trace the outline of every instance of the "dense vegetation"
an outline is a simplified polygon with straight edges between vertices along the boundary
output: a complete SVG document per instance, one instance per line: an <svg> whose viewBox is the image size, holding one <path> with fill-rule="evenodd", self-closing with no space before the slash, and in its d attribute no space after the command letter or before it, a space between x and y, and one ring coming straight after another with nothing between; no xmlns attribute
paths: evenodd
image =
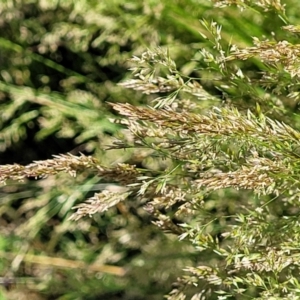
<svg viewBox="0 0 300 300"><path fill-rule="evenodd" d="M291 0L284 5L279 1L203 1L199 0L105 1L7 1L0 2L0 136L1 164L0 168L1 196L0 242L2 299L162 299L165 294L167 299L300 299L299 266L299 139L300 135L299 102L299 3Z"/></svg>

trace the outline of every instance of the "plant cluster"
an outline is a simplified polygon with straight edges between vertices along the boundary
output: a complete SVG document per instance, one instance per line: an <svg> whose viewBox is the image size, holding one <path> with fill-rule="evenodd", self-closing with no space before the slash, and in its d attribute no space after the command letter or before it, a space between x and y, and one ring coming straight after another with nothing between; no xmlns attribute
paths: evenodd
<svg viewBox="0 0 300 300"><path fill-rule="evenodd" d="M92 184L101 185L101 191L91 195L79 186L69 198L60 198L53 207L53 213L48 216L50 222L57 211L67 217L53 236L52 244L57 246L57 239L73 226L82 226L84 231L90 230L91 217L99 222L108 216L113 223L107 230L120 243L143 251L160 260L164 268L169 268L164 275L158 265L152 265L152 270L160 270L160 275L151 277L156 280L171 279L171 270L177 271L178 278L170 292L166 296L167 300L188 299L300 299L299 267L299 240L300 236L299 217L299 141L300 133L298 103L299 74L298 70L299 46L296 42L299 28L292 23L295 18L280 1L214 1L218 7L238 4L242 9L254 8L256 14L277 16L274 30L266 38L254 36L252 45L236 45L229 39L223 38L222 27L215 21L202 21L202 38L212 44L209 48L203 47L193 57L194 74L179 68L166 47L154 48L132 58L131 67L133 78L124 81L118 85L150 96L148 106L110 101L109 106L122 117L111 117L111 122L121 128L106 151L125 158L108 163L96 157L68 154L56 156L52 159L38 161L24 166L16 164L0 166L0 182L4 183L29 178L37 178L42 191L43 182L57 182L60 175L67 185L88 178ZM130 278L132 270L108 264L120 263L122 254L111 250L115 245L109 244L107 252L115 257L104 257L105 246L98 257L104 272ZM21 235L30 232L29 238L33 241L39 230L27 230L40 222L36 217L16 229ZM163 234L151 239L151 220ZM91 240L95 249L100 238L91 232ZM143 257L135 260L135 268L143 266ZM30 201L21 209L30 215ZM145 224L147 228L134 232L129 231ZM38 213L41 219L46 215L42 207ZM167 257L174 253L174 267ZM173 246L178 245L179 252L171 252ZM139 297L139 290L127 297ZM80 260L73 248L71 255ZM282 39L276 37L284 33L286 37ZM40 207L45 202L40 197ZM88 266L93 270L95 263ZM85 201L77 202L87 196ZM182 257L176 257L181 251ZM137 213L130 213L133 208ZM180 266L184 273L179 273Z"/></svg>

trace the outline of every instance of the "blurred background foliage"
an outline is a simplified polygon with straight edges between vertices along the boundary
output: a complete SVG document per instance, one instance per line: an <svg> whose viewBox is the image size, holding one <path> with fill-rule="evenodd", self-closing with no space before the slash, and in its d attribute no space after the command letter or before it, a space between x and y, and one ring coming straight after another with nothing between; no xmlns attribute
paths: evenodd
<svg viewBox="0 0 300 300"><path fill-rule="evenodd" d="M285 17L278 18L273 11L264 12L257 9L240 11L236 7L214 8L212 2L199 0L145 0L141 1L125 0L98 1L94 0L1 0L0 8L0 164L20 163L27 164L35 160L46 159L58 153L86 154L95 156L104 166L126 161L143 167L152 163L134 150L113 150L106 153L105 148L122 129L108 120L115 115L106 102L128 102L132 104L151 104L156 95L147 95L116 85L131 77L129 59L157 46L169 49L170 55L183 75L198 78L207 91L221 104L226 96L218 86L218 78L213 78L212 72L208 72L200 59L199 50L204 49L215 52L214 45L203 34L210 38L209 31L202 26L199 20L216 21L223 26L222 34L224 47L232 42L240 47L251 46L253 37L283 38L281 26L285 25ZM172 283L182 274L182 269L199 258L191 245L169 234L164 234L151 223L151 219L140 203L132 201L120 204L103 215L74 222L68 220L72 207L103 188L98 178L84 172L75 178L62 174L35 181L31 180L17 184L13 182L1 187L0 228L0 263L2 299L160 299L171 290ZM298 1L289 0L286 13L291 22L298 23L300 11ZM250 59L243 66L243 72L250 75L258 71L261 66L258 60ZM242 90L235 90L230 97L238 104L242 96ZM213 211L227 209L223 207L216 207L213 194L209 202ZM295 41L298 37L290 35L290 39ZM240 197L233 193L232 198Z"/></svg>

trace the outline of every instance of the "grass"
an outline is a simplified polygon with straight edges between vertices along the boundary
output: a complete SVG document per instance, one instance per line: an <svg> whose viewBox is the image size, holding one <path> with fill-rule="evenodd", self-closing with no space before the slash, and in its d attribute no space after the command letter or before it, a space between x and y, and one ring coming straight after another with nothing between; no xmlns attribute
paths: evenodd
<svg viewBox="0 0 300 300"><path fill-rule="evenodd" d="M39 1L19 3L3 2L0 46L6 59L0 59L1 150L3 154L0 179L7 184L1 188L1 234L2 278L12 280L3 291L7 299L34 296L38 299L159 299L166 293L168 299L245 299L298 299L297 257L298 225L298 119L297 26L297 2L288 1L284 10L279 1L240 2L245 10L241 11L230 1L213 1L230 7L218 8L208 1L136 2L112 1L108 4L88 1L56 3ZM52 158L52 154L73 153ZM8 162L23 163L26 167Z"/></svg>

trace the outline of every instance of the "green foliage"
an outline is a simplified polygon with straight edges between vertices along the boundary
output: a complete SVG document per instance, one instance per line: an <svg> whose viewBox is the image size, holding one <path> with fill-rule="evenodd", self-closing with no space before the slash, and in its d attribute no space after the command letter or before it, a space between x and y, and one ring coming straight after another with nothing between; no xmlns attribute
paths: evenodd
<svg viewBox="0 0 300 300"><path fill-rule="evenodd" d="M34 291L41 297L63 299L161 299L164 293L167 299L299 299L299 161L298 64L299 56L297 10L289 8L297 4L290 0L285 7L278 1L214 1L215 9L200 1L154 1L136 2L112 1L108 4L96 1L64 2L39 2L35 11L30 1L11 6L8 1L2 6L5 25L14 16L9 29L20 28L21 35L2 35L1 46L7 51L1 74L2 120L1 129L2 151L6 151L26 135L30 126L35 128L35 138L44 139L55 134L61 138L70 138L85 154L77 151L24 165L10 164L0 166L3 199L1 233L8 238L1 245L3 278L14 278L24 294ZM69 52L70 60L65 65L63 51ZM132 78L123 70L130 67ZM50 76L50 69L61 75ZM11 298L20 296L9 293Z"/></svg>

